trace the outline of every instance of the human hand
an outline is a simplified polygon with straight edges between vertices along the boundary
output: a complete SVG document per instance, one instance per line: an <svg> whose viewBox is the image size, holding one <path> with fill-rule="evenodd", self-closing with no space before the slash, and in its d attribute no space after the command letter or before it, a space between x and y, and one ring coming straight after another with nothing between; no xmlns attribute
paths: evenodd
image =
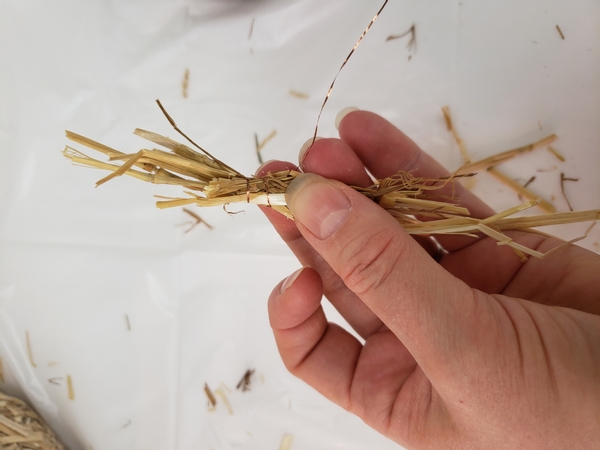
<svg viewBox="0 0 600 450"><path fill-rule="evenodd" d="M305 268L297 271L277 286L269 298L269 318L281 356L288 369L334 402L362 418L367 424L407 448L594 448L600 443L600 256L571 244L541 260L532 257L523 263L511 249L488 238L444 236L437 239L447 252L437 263L429 254L434 251L426 239L413 240L387 212L346 185L371 185L366 169L379 179L401 170L410 171L416 176L441 177L449 174L390 123L370 112L355 111L346 115L339 126L340 139L318 139L300 164L305 172L291 184L285 197L296 221L292 221L267 208L262 209ZM545 253L563 242L540 234L515 231L508 233L517 242ZM484 218L493 210L457 183L453 192L459 204L468 208L473 216ZM362 339L327 321L320 303L323 293ZM258 173L295 167L289 163L269 162Z"/></svg>

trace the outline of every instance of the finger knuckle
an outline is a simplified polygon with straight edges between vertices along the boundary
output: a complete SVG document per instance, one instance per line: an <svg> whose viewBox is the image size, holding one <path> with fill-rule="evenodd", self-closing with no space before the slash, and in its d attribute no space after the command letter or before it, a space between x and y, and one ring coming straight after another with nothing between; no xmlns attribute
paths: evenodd
<svg viewBox="0 0 600 450"><path fill-rule="evenodd" d="M354 239L344 248L343 257L346 262L340 275L348 288L358 295L362 295L379 290L387 284L394 271L394 267L402 256L403 252L396 235L392 230L383 229L367 237L363 236L358 236Z"/></svg>

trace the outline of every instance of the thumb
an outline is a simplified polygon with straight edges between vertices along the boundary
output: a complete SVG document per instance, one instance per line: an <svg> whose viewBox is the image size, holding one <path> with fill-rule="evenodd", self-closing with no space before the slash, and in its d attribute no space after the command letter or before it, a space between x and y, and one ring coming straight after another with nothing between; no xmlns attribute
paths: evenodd
<svg viewBox="0 0 600 450"><path fill-rule="evenodd" d="M294 216L298 228L310 244L329 264L345 283L388 327L401 340L428 376L440 371L447 373L448 366L456 363L459 355L476 333L471 327L476 327L475 315L477 298L472 289L446 271L429 256L403 229L390 214L370 200L344 184L312 174L304 174L298 176L289 186L286 193L286 202Z"/></svg>

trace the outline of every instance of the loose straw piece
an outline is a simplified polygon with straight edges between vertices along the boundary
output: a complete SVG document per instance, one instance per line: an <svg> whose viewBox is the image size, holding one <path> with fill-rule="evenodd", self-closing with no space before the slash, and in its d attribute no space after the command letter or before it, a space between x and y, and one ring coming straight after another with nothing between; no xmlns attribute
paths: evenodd
<svg viewBox="0 0 600 450"><path fill-rule="evenodd" d="M261 150L265 147L267 143L273 139L277 134L277 130L275 128L272 132L257 145L257 151L259 154Z"/></svg>
<svg viewBox="0 0 600 450"><path fill-rule="evenodd" d="M189 68L186 68L183 78L182 83L182 94L183 98L188 98L188 94L189 80L190 72Z"/></svg>
<svg viewBox="0 0 600 450"><path fill-rule="evenodd" d="M406 36L410 34L410 38L406 46L409 52L416 52L416 25L412 24L410 28L406 31L402 33L395 35L390 35L386 38L386 42L389 41L399 39ZM410 60L410 55L409 58Z"/></svg>
<svg viewBox="0 0 600 450"><path fill-rule="evenodd" d="M209 387L207 383L205 383L204 386L204 390L207 397L210 405L212 408L216 407L217 401L213 393Z"/></svg>
<svg viewBox="0 0 600 450"><path fill-rule="evenodd" d="M308 99L309 99L309 95L305 93L290 89L289 92L290 95L296 98L305 100Z"/></svg>
<svg viewBox="0 0 600 450"><path fill-rule="evenodd" d="M547 149L550 153L554 155L559 161L564 162L565 162L565 160L564 156L551 146L548 146Z"/></svg>
<svg viewBox="0 0 600 450"><path fill-rule="evenodd" d="M279 450L290 450L292 445L293 439L293 435L287 433L283 435L279 448Z"/></svg>
<svg viewBox="0 0 600 450"><path fill-rule="evenodd" d="M55 385L60 386L62 381L62 377L53 377L48 379L48 382Z"/></svg>
<svg viewBox="0 0 600 450"><path fill-rule="evenodd" d="M259 147L260 143L259 142L257 133L255 131L254 135L255 145L255 149L260 166L261 165L264 163L262 157L261 152L260 154Z"/></svg>
<svg viewBox="0 0 600 450"><path fill-rule="evenodd" d="M26 342L28 354L31 366L35 368L36 367L37 367L36 363L34 361L31 343L30 340L30 338L29 331L26 331Z"/></svg>
<svg viewBox="0 0 600 450"><path fill-rule="evenodd" d="M250 23L248 35L248 40L250 40L252 36L255 22L256 20L256 18L252 18Z"/></svg>
<svg viewBox="0 0 600 450"><path fill-rule="evenodd" d="M220 387L215 390L215 394L219 396L225 405L227 410L228 410L229 414L233 415L233 410L229 401L222 387Z"/></svg>
<svg viewBox="0 0 600 450"><path fill-rule="evenodd" d="M244 374L236 386L236 389L241 390L243 392L250 390L251 382L251 378L255 371L255 369L248 369Z"/></svg>
<svg viewBox="0 0 600 450"><path fill-rule="evenodd" d="M491 167L486 170L500 181L508 186L520 195L525 198L529 200L535 200L540 197L534 193L530 190L516 182L504 174L494 167ZM556 208L548 201L543 199L539 199L538 206L546 212L551 213L555 212Z"/></svg>
<svg viewBox="0 0 600 450"><path fill-rule="evenodd" d="M70 374L67 374L66 378L67 388L68 399L70 400L74 400L75 399L75 395L72 378Z"/></svg>
<svg viewBox="0 0 600 450"><path fill-rule="evenodd" d="M450 113L449 106L442 107L442 111L448 131L452 134L458 147L465 164L471 163L471 161L465 146L464 142L458 133L454 126L452 118Z"/></svg>
<svg viewBox="0 0 600 450"><path fill-rule="evenodd" d="M580 179L576 178L565 177L564 173L560 172L560 181L561 191L564 198L571 212L572 210L573 212L573 208L565 192L564 183L566 181L571 181L576 182Z"/></svg>
<svg viewBox="0 0 600 450"><path fill-rule="evenodd" d="M204 383L204 393L206 394L206 398L208 398L208 411L212 411L216 408L217 404L217 400L215 396L208 386L208 383Z"/></svg>
<svg viewBox="0 0 600 450"><path fill-rule="evenodd" d="M199 215L187 208L183 208L183 212L190 216L194 221L192 224L191 228L189 228L186 232L186 233L190 231L198 225L202 223L203 224L210 230L213 230L214 228L213 226L209 224L199 216Z"/></svg>
<svg viewBox="0 0 600 450"><path fill-rule="evenodd" d="M548 145L558 138L556 135L552 134L533 143L520 147L496 154L484 159L464 165L456 173L457 175L471 173L489 168L514 157L519 154L529 152L540 147Z"/></svg>

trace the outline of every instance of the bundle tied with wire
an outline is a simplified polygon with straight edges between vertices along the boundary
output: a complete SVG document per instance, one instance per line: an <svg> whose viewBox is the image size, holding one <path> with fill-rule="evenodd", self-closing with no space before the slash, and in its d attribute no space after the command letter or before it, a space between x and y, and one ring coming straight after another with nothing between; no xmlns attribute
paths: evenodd
<svg viewBox="0 0 600 450"><path fill-rule="evenodd" d="M144 149L132 154L124 153L75 133L66 131L67 138L74 142L104 154L108 157L108 162L100 161L70 146L64 149L63 154L77 164L112 171L109 175L97 182L98 186L120 175L128 175L150 183L176 185L184 187L186 196L179 198L158 197L157 208L165 208L192 205L201 207L220 206L236 203L256 204L270 207L290 218L294 218L285 203L285 192L289 184L300 172L289 170L273 172L261 177L247 177L210 154L181 131L159 102L161 109L173 127L200 151L156 133L137 128L133 133L163 148ZM483 219L471 217L469 210L457 204L453 198L435 196L435 191L461 178L476 175L471 171L485 169L516 155L550 143L557 137L552 135L537 142L493 156L484 160L464 166L450 176L442 178L423 178L401 171L389 177L377 180L369 187L351 187L376 202L393 216L410 235L438 235L447 234L472 236L476 238L482 234L495 239L499 245L508 245L524 259L526 254L541 258L545 255L515 242L502 231L507 230L529 230L535 227L598 220L600 216L600 209L515 217L516 213L537 205L539 200L530 201Z"/></svg>
<svg viewBox="0 0 600 450"><path fill-rule="evenodd" d="M50 428L46 424L40 416L22 400L4 394L0 392L0 450L65 450L65 448L57 439Z"/></svg>
<svg viewBox="0 0 600 450"><path fill-rule="evenodd" d="M250 203L269 206L292 219L291 213L285 203L285 192L289 183L300 173L292 170L269 173L263 177L247 177L211 155L181 131L158 100L158 106L175 130L200 151L150 131L136 129L135 134L164 148L143 149L134 154L126 154L67 130L67 136L70 140L107 155L110 162L99 161L70 146L65 147L64 155L75 163L112 171L109 175L98 182L97 186L111 179L124 174L152 183L178 185L186 189L186 198L161 198L156 205L161 208L190 205L213 206L235 203ZM374 180L372 187L352 187L373 200L395 217L409 234L424 235L458 234L477 237L483 234L494 238L499 244L510 246L523 259L530 255L542 258L543 254L514 242L501 231L509 229L527 229L540 226L597 220L600 216L600 210L548 214L540 216L511 217L516 213L537 205L541 201L536 199L482 220L472 217L467 209L456 204L455 199L436 196L434 192L461 177L472 176L475 171L489 168L513 156L552 142L557 136L551 135L535 143L505 152L475 163L467 164L449 177L434 179L419 178L402 171L381 180ZM319 111L313 136L313 143L317 135L319 120L339 75L387 4L385 0L342 63L329 88ZM415 27L410 30L414 45Z"/></svg>

